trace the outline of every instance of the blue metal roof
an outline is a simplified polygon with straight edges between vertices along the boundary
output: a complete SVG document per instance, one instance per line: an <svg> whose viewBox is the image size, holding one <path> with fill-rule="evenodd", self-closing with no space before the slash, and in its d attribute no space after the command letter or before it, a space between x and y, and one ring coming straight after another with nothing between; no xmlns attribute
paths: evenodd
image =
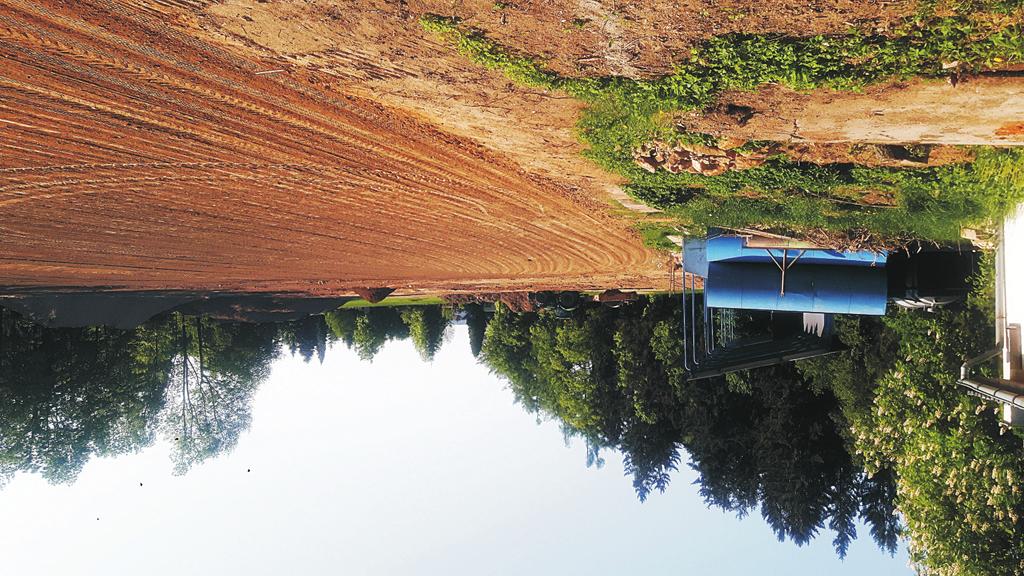
<svg viewBox="0 0 1024 576"><path fill-rule="evenodd" d="M692 251L705 250L705 259L709 262L771 262L768 249L745 247L743 237L735 235L721 235L702 242L695 242ZM884 252L860 251L849 251L843 252L825 249L770 249L770 253L779 258L787 251L790 258L802 253L800 259L801 263L853 266L885 266L888 254ZM684 256L690 256L689 250Z"/></svg>

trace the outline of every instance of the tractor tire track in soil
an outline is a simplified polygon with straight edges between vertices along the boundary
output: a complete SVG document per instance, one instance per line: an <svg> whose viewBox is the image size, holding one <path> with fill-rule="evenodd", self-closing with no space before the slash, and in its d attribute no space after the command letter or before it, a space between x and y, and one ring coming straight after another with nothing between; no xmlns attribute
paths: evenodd
<svg viewBox="0 0 1024 576"><path fill-rule="evenodd" d="M0 7L0 220L0 285L11 287L100 287L116 289L253 290L325 293L379 285L440 291L624 286L643 289L668 283L664 258L641 247L622 222L607 217L593 205L564 196L558 186L524 173L518 166L467 141L366 98L328 92L286 74L256 74L268 68L257 58L246 59L174 26L167 15L202 9L201 2L123 3L98 0L71 3L6 0Z"/></svg>

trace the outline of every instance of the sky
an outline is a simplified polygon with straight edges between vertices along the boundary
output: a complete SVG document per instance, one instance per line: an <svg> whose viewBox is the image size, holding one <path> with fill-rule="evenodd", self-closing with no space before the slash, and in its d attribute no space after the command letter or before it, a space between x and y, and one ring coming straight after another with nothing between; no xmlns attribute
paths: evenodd
<svg viewBox="0 0 1024 576"><path fill-rule="evenodd" d="M911 574L904 548L893 558L877 549L863 526L842 563L836 558L827 531L805 547L779 541L757 513L738 521L733 514L707 508L699 496L693 471L683 466L666 491L639 503L618 454L606 453L604 468L587 468L585 446L579 441L566 441L557 422L541 422L515 404L506 384L472 359L465 327L459 327L432 363L423 363L409 341L389 343L371 364L337 343L321 365L284 354L254 398L253 425L232 452L196 466L183 476L173 476L169 445L158 443L136 454L91 460L72 486L53 486L34 475L17 475L0 493L0 550L3 574L66 575L300 574L305 575L668 575L699 574L872 575Z"/></svg>

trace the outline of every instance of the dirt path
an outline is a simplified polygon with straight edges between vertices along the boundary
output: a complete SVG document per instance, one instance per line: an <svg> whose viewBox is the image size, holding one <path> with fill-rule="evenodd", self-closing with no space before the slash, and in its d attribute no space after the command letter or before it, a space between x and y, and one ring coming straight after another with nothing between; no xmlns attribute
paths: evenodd
<svg viewBox="0 0 1024 576"><path fill-rule="evenodd" d="M581 156L582 147L575 135L575 127L582 104L569 96L516 86L501 73L489 71L473 63L423 31L417 20L422 13L453 8L450 2L409 2L404 5L390 0L313 1L287 0L265 3L254 0L227 0L205 6L189 29L245 58L265 59L269 66L287 69L290 76L306 78L324 90L366 98L413 115L448 132L467 138L559 186L563 194L602 202L612 200L607 193L622 181Z"/></svg>
<svg viewBox="0 0 1024 576"><path fill-rule="evenodd" d="M720 98L720 108L745 109L743 122L738 124L736 116L723 113L682 116L681 123L694 131L742 139L761 139L789 142L837 143L844 142L943 144L950 145L1024 145L1024 78L1018 76L971 77L955 85L943 80L897 82L867 88L861 93L820 90L803 93L778 86L767 86L757 92L730 92Z"/></svg>
<svg viewBox="0 0 1024 576"><path fill-rule="evenodd" d="M0 283L15 286L100 286L130 289L211 289L333 292L373 284L441 290L622 286L644 288L668 282L663 257L641 248L622 223L604 216L597 203L567 194L565 186L528 173L504 157L398 110L323 85L315 70L291 71L287 62L259 58L258 51L226 50L188 31L202 3L181 1L146 6L99 1L67 3L9 0L0 7L0 239Z"/></svg>

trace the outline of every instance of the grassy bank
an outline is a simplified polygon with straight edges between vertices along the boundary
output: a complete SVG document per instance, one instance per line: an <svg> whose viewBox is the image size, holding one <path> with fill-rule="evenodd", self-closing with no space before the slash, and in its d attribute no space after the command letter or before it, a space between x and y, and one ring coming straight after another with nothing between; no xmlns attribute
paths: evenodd
<svg viewBox="0 0 1024 576"><path fill-rule="evenodd" d="M436 305L442 305L444 302L441 298L429 296L411 296L409 297L389 297L377 303L372 303L362 299L354 300L347 302L339 308L343 309L353 309L379 307L425 306Z"/></svg>
<svg viewBox="0 0 1024 576"><path fill-rule="evenodd" d="M761 167L714 176L646 172L633 164L633 150L648 141L716 143L711 136L680 131L670 119L675 112L707 109L724 90L753 90L762 84L776 83L800 90L819 88L854 90L885 80L949 75L942 64L956 62L965 73L1024 61L1024 33L1019 20L1003 15L1021 2L958 2L954 16L935 16L950 9L932 4L885 37L852 31L849 35L800 38L760 35L728 35L707 40L668 76L652 79L564 77L545 69L536 59L508 51L455 19L436 16L423 17L422 26L446 40L472 61L502 72L520 84L567 93L589 104L578 123L579 136L588 147L586 155L605 168L628 178L627 191L639 199L666 210L684 224L746 226L785 231L829 230L833 232L866 231L881 238L896 240L913 237L949 242L958 238L961 226L982 226L1005 212L1006 207L1024 198L1024 157L1018 152L980 150L975 164L917 169L868 168L851 165L818 165L794 162L783 156L774 157ZM848 200L851 195L874 190L895 197L895 206L864 206Z"/></svg>

